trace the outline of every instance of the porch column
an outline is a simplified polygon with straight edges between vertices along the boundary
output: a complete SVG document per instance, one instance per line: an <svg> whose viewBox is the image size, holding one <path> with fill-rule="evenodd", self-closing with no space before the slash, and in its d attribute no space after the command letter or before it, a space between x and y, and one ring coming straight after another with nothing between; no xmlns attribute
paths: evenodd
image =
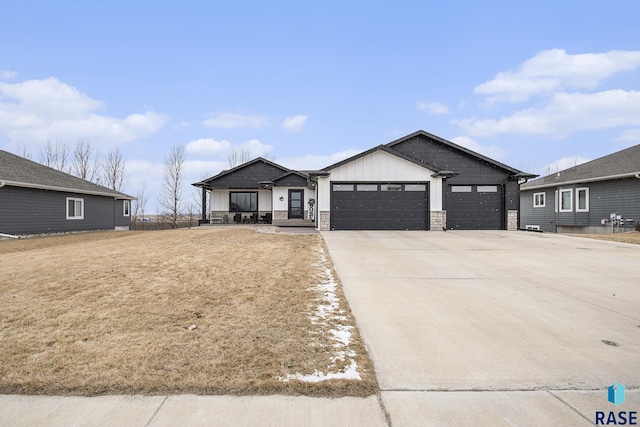
<svg viewBox="0 0 640 427"><path fill-rule="evenodd" d="M203 224L206 223L207 212L206 195L206 189L203 185L203 187L201 187L202 191L201 207L202 207L201 211L202 211L201 223Z"/></svg>

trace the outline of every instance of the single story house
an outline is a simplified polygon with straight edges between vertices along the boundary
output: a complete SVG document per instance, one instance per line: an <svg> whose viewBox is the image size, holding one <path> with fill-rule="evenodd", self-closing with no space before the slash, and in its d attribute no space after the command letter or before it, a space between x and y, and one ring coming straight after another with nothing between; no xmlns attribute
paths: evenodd
<svg viewBox="0 0 640 427"><path fill-rule="evenodd" d="M0 150L0 233L16 235L23 234L115 229L128 229L130 225L130 204L135 198L48 167L5 151Z"/></svg>
<svg viewBox="0 0 640 427"><path fill-rule="evenodd" d="M614 153L526 183L521 186L521 208L522 228L548 232L571 233L605 233L623 230L632 230L640 221L640 144Z"/></svg>
<svg viewBox="0 0 640 427"><path fill-rule="evenodd" d="M271 222L282 225L310 223L320 230L388 229L393 230L438 230L447 229L518 230L519 200L519 180L535 177L424 131L418 131L399 139L373 148L350 158L317 171L294 171L262 158L258 158L192 185L202 188L203 209L201 221L224 222ZM210 213L205 207L206 194L210 192Z"/></svg>

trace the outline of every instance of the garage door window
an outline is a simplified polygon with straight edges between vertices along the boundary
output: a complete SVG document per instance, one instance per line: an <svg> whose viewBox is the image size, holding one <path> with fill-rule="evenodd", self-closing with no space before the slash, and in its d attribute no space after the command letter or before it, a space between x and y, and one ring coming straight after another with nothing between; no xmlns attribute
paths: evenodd
<svg viewBox="0 0 640 427"><path fill-rule="evenodd" d="M354 185L350 184L333 184L333 191L354 191Z"/></svg>
<svg viewBox="0 0 640 427"><path fill-rule="evenodd" d="M477 192L492 193L494 193L498 191L497 186L477 186Z"/></svg>
<svg viewBox="0 0 640 427"><path fill-rule="evenodd" d="M461 193L472 192L472 187L470 186L451 186L450 188L452 193Z"/></svg>
<svg viewBox="0 0 640 427"><path fill-rule="evenodd" d="M357 191L376 191L379 189L378 188L377 184L358 184L357 187Z"/></svg>
<svg viewBox="0 0 640 427"><path fill-rule="evenodd" d="M414 192L422 192L426 191L426 185L424 184L405 184L405 191Z"/></svg>
<svg viewBox="0 0 640 427"><path fill-rule="evenodd" d="M402 185L400 184L383 184L379 187L381 187L381 191L401 191L402 189Z"/></svg>

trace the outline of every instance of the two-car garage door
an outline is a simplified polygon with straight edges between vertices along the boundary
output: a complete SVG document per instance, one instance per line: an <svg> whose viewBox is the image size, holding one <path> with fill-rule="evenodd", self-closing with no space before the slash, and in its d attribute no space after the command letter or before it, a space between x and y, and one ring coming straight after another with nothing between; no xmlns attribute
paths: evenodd
<svg viewBox="0 0 640 427"><path fill-rule="evenodd" d="M428 214L429 210L428 197L428 183L333 183L331 190L331 228L337 230L428 230Z"/></svg>

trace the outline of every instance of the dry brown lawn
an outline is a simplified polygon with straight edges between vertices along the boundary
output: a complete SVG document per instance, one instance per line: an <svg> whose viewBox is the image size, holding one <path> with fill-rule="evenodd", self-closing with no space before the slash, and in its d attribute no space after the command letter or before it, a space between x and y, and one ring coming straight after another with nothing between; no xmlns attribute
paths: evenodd
<svg viewBox="0 0 640 427"><path fill-rule="evenodd" d="M333 292L330 285L333 270L321 235L264 234L245 229L211 228L149 232L102 232L29 239L0 241L0 393L93 395L108 394L270 394L275 393L326 396L366 396L378 391L374 371L338 282ZM331 379L318 382L300 381L295 377L325 378L343 373L360 375L361 379ZM345 341L345 331L352 333Z"/></svg>
<svg viewBox="0 0 640 427"><path fill-rule="evenodd" d="M578 237L583 237L604 240L618 242L627 243L640 244L640 232L625 232L623 233L599 234L575 234L571 236Z"/></svg>

